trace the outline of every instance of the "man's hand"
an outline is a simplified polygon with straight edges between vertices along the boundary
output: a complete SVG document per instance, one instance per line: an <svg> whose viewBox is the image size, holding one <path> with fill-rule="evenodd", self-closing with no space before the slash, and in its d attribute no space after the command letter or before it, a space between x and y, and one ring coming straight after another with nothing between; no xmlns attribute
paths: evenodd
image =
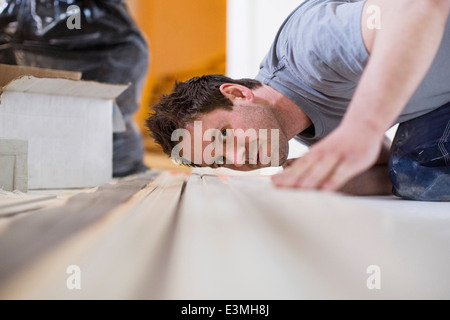
<svg viewBox="0 0 450 320"><path fill-rule="evenodd" d="M367 129L363 130L357 127L346 127L341 125L327 137L313 146L307 154L291 163L283 172L272 177L273 183L277 186L284 187L308 189L318 189L336 191L342 187L351 179L373 166L376 162L379 156L383 142L384 135L380 135Z"/></svg>

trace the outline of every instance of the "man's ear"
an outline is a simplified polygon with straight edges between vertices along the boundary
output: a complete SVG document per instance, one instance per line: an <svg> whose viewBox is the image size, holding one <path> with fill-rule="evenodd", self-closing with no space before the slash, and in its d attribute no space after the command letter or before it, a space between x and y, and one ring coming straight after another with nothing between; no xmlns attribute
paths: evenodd
<svg viewBox="0 0 450 320"><path fill-rule="evenodd" d="M222 94L233 102L237 100L244 100L253 101L255 97L254 94L251 89L250 89L245 86L237 84L227 83L225 83L220 86L220 90Z"/></svg>

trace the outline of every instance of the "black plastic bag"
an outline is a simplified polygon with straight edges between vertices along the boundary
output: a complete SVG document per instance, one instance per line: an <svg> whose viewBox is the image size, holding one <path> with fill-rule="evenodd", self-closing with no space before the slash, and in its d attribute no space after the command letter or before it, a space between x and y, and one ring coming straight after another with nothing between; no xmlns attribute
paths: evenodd
<svg viewBox="0 0 450 320"><path fill-rule="evenodd" d="M132 19L124 2L119 0L73 0L51 1L29 0L8 0L0 3L0 63L83 72L82 79L115 84L133 83L124 93L117 98L117 103L124 117L127 131L114 134L113 167L113 176L123 176L144 171L148 169L142 164L143 152L142 137L132 118L138 107L148 67L149 56L147 44L138 28ZM71 23L78 18L78 25ZM81 10L74 11L74 5Z"/></svg>

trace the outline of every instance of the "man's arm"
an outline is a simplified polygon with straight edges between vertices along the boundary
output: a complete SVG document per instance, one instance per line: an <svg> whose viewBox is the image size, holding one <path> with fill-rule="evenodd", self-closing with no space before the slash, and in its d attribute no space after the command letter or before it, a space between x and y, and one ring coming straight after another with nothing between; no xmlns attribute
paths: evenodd
<svg viewBox="0 0 450 320"><path fill-rule="evenodd" d="M371 56L345 116L339 127L311 148L309 152L281 173L273 177L273 181L278 187L317 188L327 190L338 190L351 179L370 168L376 161L380 153L384 132L394 123L428 71L440 46L450 9L450 0L369 0L365 5L379 5L381 12L381 29L375 31L371 52ZM362 20L362 27L366 28L367 24Z"/></svg>
<svg viewBox="0 0 450 320"><path fill-rule="evenodd" d="M440 45L450 10L450 0L368 0L364 8L375 5L381 9L381 29L375 32L369 61L342 124L348 127L358 125L372 131L380 137L389 128L399 115L425 76L432 63ZM368 27L362 20L363 31Z"/></svg>

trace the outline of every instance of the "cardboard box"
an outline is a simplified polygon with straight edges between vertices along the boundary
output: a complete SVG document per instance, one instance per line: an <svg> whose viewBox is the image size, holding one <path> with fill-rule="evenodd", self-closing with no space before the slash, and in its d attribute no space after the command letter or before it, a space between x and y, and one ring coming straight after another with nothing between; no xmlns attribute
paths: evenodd
<svg viewBox="0 0 450 320"><path fill-rule="evenodd" d="M76 188L97 186L109 182L112 177L113 123L123 126L123 122L113 118L113 113L120 118L120 112L114 102L115 98L127 89L128 85L114 85L80 80L81 73L34 68L0 65L0 138L28 140L28 189Z"/></svg>
<svg viewBox="0 0 450 320"><path fill-rule="evenodd" d="M28 142L26 141L14 139L4 139L0 138L0 190L13 191L17 190L21 192L28 192L28 167L27 163L28 157Z"/></svg>

